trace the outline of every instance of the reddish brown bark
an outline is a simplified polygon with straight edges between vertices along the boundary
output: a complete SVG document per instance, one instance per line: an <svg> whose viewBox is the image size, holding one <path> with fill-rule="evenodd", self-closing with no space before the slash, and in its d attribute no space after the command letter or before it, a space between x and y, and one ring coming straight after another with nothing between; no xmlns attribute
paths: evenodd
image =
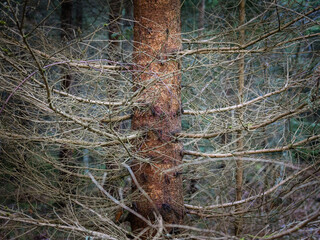
<svg viewBox="0 0 320 240"><path fill-rule="evenodd" d="M180 66L178 62L167 58L168 54L177 51L181 48L180 27L180 0L135 0L134 5L134 52L133 59L136 64L137 74L133 77L138 88L145 84L147 80L154 80L153 84L148 86L141 95L139 101L143 107L136 108L132 121L132 129L145 131L145 138L136 144L136 155L149 159L151 163L144 163L136 159L131 166L139 183L151 199L153 204L141 195L141 199L134 204L138 213L153 221L156 213L160 213L165 223L181 224L184 216L183 198L182 177L178 170L167 172L163 172L181 164L182 158L182 144L175 139L174 135L181 131L181 95L181 77L179 72ZM133 215L131 219L132 230L136 231L147 227L146 223ZM167 229L170 233L174 229Z"/></svg>

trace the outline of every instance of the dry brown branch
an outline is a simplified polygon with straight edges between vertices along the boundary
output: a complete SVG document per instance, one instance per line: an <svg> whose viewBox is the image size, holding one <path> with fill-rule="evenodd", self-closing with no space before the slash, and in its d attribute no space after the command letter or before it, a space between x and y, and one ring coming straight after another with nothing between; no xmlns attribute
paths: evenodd
<svg viewBox="0 0 320 240"><path fill-rule="evenodd" d="M307 16L308 16L313 13L319 10L320 10L320 6L318 6L309 11L304 14L302 14L298 17L287 23L263 35L253 40L248 43L245 44L241 47L244 49L255 44L260 41L269 37L281 31L282 31L295 23L300 20Z"/></svg>
<svg viewBox="0 0 320 240"><path fill-rule="evenodd" d="M273 234L272 235L272 236L264 238L263 239L271 240L272 239L278 239L282 237L293 233L299 230L304 227L309 223L317 219L320 215L320 210L319 208L316 212L308 216L305 220L298 223L294 226L288 229L280 231L280 232Z"/></svg>
<svg viewBox="0 0 320 240"><path fill-rule="evenodd" d="M212 138L223 134L235 132L239 130L243 130L252 131L269 125L279 120L294 116L295 115L308 111L310 109L306 108L310 104L306 103L303 103L294 109L284 112L273 117L266 121L262 122L259 124L254 125L251 123L246 126L242 125L241 127L232 129L226 129L225 131L209 133L186 133L182 132L176 135L179 137L186 138Z"/></svg>
<svg viewBox="0 0 320 240"><path fill-rule="evenodd" d="M122 208L128 211L136 216L142 220L150 227L154 227L150 222L149 220L145 218L141 215L121 202L113 197L113 196L104 189L96 180L90 172L88 172L88 174L90 177L92 181L104 195L105 195L116 204L120 206Z"/></svg>
<svg viewBox="0 0 320 240"><path fill-rule="evenodd" d="M279 183L268 190L260 194L238 201L220 204L207 206L195 206L187 204L184 206L188 209L202 211L211 210L220 208L231 207L239 204L243 204L257 199L265 196L275 191L280 187L303 173L304 173L312 169L319 164L319 161L307 167L288 177L284 180Z"/></svg>
<svg viewBox="0 0 320 240"><path fill-rule="evenodd" d="M187 56L185 55L201 54L216 53L214 52L221 53L261 53L266 52L270 50L270 48L262 49L243 50L271 36L281 31L282 31L303 18L319 10L320 6L319 6L303 14L291 21L257 38L247 43L246 43L240 47L230 47L212 48L208 48L189 50L181 51L176 53L176 55ZM280 44L275 46L281 46L279 45L285 44L285 42Z"/></svg>
<svg viewBox="0 0 320 240"><path fill-rule="evenodd" d="M231 110L240 109L244 107L260 101L274 95L279 94L287 90L291 87L293 87L286 84L284 87L276 91L258 97L246 102L239 104L227 107L220 108L214 109L203 110L199 111L189 110L185 110L184 109L183 114L188 115L198 115L205 114L203 115L209 114L218 113Z"/></svg>
<svg viewBox="0 0 320 240"><path fill-rule="evenodd" d="M189 155L203 157L218 158L227 157L240 156L256 154L270 153L286 151L300 146L312 141L316 140L320 138L320 135L315 135L295 143L289 144L285 146L281 147L266 149L253 150L247 151L243 151L231 153L222 154L216 153L205 153L187 150L183 151L185 155Z"/></svg>
<svg viewBox="0 0 320 240"><path fill-rule="evenodd" d="M19 213L13 213L5 211L0 210L0 219L17 222L34 225L41 227L50 227L70 232L77 233L88 234L86 235L98 237L104 239L116 240L118 238L111 237L110 235L103 233L87 229L82 226L78 225L79 226L75 225L74 226L58 224L51 223L42 219L35 219L30 216L22 216L21 217Z"/></svg>
<svg viewBox="0 0 320 240"><path fill-rule="evenodd" d="M28 136L17 134L7 132L3 131L0 130L0 134L2 134L2 137L7 139L14 140L23 140L27 142L44 142L53 144L54 143L60 144L64 144L87 147L102 147L111 146L119 143L118 141L98 142L99 141L96 142L82 141L74 139L57 138L51 137L53 136L47 137L40 137ZM134 139L129 136L129 138L122 138L123 141Z"/></svg>
<svg viewBox="0 0 320 240"><path fill-rule="evenodd" d="M185 160L183 165L180 168L186 167L189 166L203 164L212 162L225 161L233 161L237 159L237 157L231 156L233 157L217 158L212 158L197 160ZM254 158L242 157L243 161L253 162L260 163L267 163L281 165L292 169L299 170L302 168L295 165L287 163L283 161L269 160L271 159ZM169 171L179 170L179 168L178 168L176 169L172 169Z"/></svg>

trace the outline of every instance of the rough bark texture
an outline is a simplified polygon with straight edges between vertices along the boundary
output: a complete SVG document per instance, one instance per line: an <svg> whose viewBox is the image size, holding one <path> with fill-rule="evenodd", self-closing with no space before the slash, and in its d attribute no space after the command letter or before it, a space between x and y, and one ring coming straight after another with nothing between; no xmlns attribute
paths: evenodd
<svg viewBox="0 0 320 240"><path fill-rule="evenodd" d="M180 0L135 0L134 5L134 17L135 21L134 32L134 54L133 59L136 64L137 73L134 77L137 88L145 84L147 80L154 80L153 84L146 88L140 98L141 107L136 109L132 120L132 129L146 131L145 138L136 144L136 155L149 159L151 163L145 163L135 160L132 167L139 184L146 192L152 200L153 204L143 197L133 205L139 213L153 222L156 212L160 213L165 223L181 224L184 216L183 197L182 178L180 170L171 171L166 173L164 171L178 166L182 160L182 144L175 139L174 135L181 131L181 77L179 72L180 64L176 61L167 59L167 55L181 49L180 26ZM147 226L145 222L134 216L130 220L134 232ZM166 229L171 233L175 229Z"/></svg>

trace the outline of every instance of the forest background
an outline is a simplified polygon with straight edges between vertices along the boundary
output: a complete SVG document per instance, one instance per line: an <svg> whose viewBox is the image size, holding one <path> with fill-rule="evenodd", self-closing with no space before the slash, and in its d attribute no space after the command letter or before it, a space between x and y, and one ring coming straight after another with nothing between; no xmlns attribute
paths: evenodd
<svg viewBox="0 0 320 240"><path fill-rule="evenodd" d="M320 239L320 177L319 173L320 129L319 121L320 43L320 1L313 0L222 1L218 0L148 1L79 0L75 1L7 1L0 3L0 214L0 239ZM168 16L173 11L175 19L181 19L181 32L171 33L171 22L158 21L143 15L143 1L158 15ZM144 37L137 42L140 29L154 38L154 32L176 46L169 51L161 45L143 45ZM179 109L176 115L170 116L161 106L166 102L155 93L163 94L166 90L168 106L176 104ZM157 163L169 152L182 159L176 162L168 160L170 167L163 168ZM147 65L140 64L138 57L144 46L149 59ZM152 195L155 188L159 193L162 202L168 194L173 198L158 204L158 198ZM148 121L154 124L138 125L137 119ZM154 71L155 64L160 66L166 71ZM174 87L165 81L178 81ZM151 142L156 138L161 147ZM140 206L146 204L148 213ZM173 150L183 144L177 153Z"/></svg>

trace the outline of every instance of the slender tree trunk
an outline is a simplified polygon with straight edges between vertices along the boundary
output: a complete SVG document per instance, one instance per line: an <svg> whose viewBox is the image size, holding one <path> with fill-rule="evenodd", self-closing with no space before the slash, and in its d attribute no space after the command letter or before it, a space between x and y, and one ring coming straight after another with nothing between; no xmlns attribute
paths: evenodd
<svg viewBox="0 0 320 240"><path fill-rule="evenodd" d="M61 13L60 17L61 23L61 30L62 28L61 35L61 39L64 40L68 40L71 38L72 32L72 12L73 4L72 0L63 0L61 4Z"/></svg>
<svg viewBox="0 0 320 240"><path fill-rule="evenodd" d="M243 177L243 162L241 159L236 161L236 201L242 200ZM241 104L243 103L243 91L244 87L245 67L244 55L243 52L240 56L239 65L239 78L238 76L239 82L238 90L239 99L238 103ZM244 24L245 20L245 0L241 0L240 4L239 9L240 14L239 21L240 26ZM242 230L242 216L238 214L235 224L235 234L236 236L240 234ZM244 146L243 139L242 131L240 129L237 133L237 151L242 151ZM243 45L245 40L245 32L244 28L240 28L240 44ZM240 109L238 112L240 121L243 122L243 111ZM241 211L242 209L240 205L236 207L236 211Z"/></svg>
<svg viewBox="0 0 320 240"><path fill-rule="evenodd" d="M82 0L77 0L75 3L75 25L77 28L78 37L81 33L82 26L83 20L83 7Z"/></svg>
<svg viewBox="0 0 320 240"><path fill-rule="evenodd" d="M204 28L204 24L205 10L205 0L200 0L199 9L199 29L203 29ZM201 31L202 33L202 30Z"/></svg>
<svg viewBox="0 0 320 240"><path fill-rule="evenodd" d="M61 25L61 40L63 41L70 40L72 35L72 13L73 5L72 0L64 0L61 4L61 13L60 17ZM65 167L71 165L73 158L73 149L70 149L67 145L63 144L60 148L59 153L59 157L60 161L68 171L73 171L73 169ZM61 188L64 193L74 193L74 181L73 177L63 172L61 172L59 181L61 185ZM63 91L70 92L72 80L72 76L66 72L63 76L63 79L61 83L61 88ZM66 205L64 201L60 202L62 206Z"/></svg>
<svg viewBox="0 0 320 240"><path fill-rule="evenodd" d="M133 59L136 65L136 72L134 79L137 88L144 86L150 81L154 83L148 86L141 95L139 101L142 106L135 110L132 122L132 129L146 132L143 140L136 143L136 155L148 159L151 163L146 163L135 159L132 165L133 170L139 184L149 196L152 202L148 201L140 192L141 199L134 204L138 213L151 220L155 221L155 214L161 214L164 223L182 224L184 215L183 196L182 177L179 170L164 172L165 170L177 167L182 161L182 144L175 139L175 134L181 131L181 85L180 64L176 61L167 59L168 54L178 51L181 47L180 28L180 0L134 0L134 52ZM131 216L131 222L132 230L136 232L147 227L146 223L135 216ZM170 228L166 230L172 233L175 230ZM136 185L133 190L139 191ZM152 234L149 230L148 234Z"/></svg>
<svg viewBox="0 0 320 240"><path fill-rule="evenodd" d="M123 0L109 0L109 25L108 32L109 42L108 51L109 59L112 61L117 61L117 62L121 60L120 55L121 57L121 46L119 40L120 40L121 28L121 14L123 7ZM109 82L109 89L108 91L110 99L114 99L118 94L118 90L119 86L113 82ZM121 129L120 128L120 123L118 123L113 127L117 130ZM113 78L117 78L119 74L112 74Z"/></svg>
<svg viewBox="0 0 320 240"><path fill-rule="evenodd" d="M121 18L121 14L123 3L123 1L119 0L109 0L109 30L108 34L110 42L110 50L114 50L114 51L118 50L118 49L120 45L119 41L121 32L121 28L120 24Z"/></svg>
<svg viewBox="0 0 320 240"><path fill-rule="evenodd" d="M120 59L121 53L121 48L119 40L120 40L121 28L121 15L123 4L123 0L108 0L109 13L108 36L109 40L108 51L107 50L109 60L118 62L122 59ZM119 88L119 83L111 80L109 80L108 85L108 98L111 100L115 99L120 96L118 90ZM117 186L112 186L107 182L104 183L104 188L108 190L111 195L112 195L116 198L118 194L118 190ZM112 128L117 132L120 132L122 124L119 122L112 124ZM118 167L112 163L106 162L105 167L110 170ZM110 77L117 79L119 78L119 74L112 74L111 72ZM113 110L111 106L109 109L111 113ZM120 83L120 78L119 80Z"/></svg>
<svg viewBox="0 0 320 240"><path fill-rule="evenodd" d="M63 0L61 4L61 13L60 17L61 25L61 39L62 41L66 40L70 40L72 35L72 14L73 4L72 0ZM65 74L61 86L62 90L67 91L70 89L72 80L70 74Z"/></svg>

